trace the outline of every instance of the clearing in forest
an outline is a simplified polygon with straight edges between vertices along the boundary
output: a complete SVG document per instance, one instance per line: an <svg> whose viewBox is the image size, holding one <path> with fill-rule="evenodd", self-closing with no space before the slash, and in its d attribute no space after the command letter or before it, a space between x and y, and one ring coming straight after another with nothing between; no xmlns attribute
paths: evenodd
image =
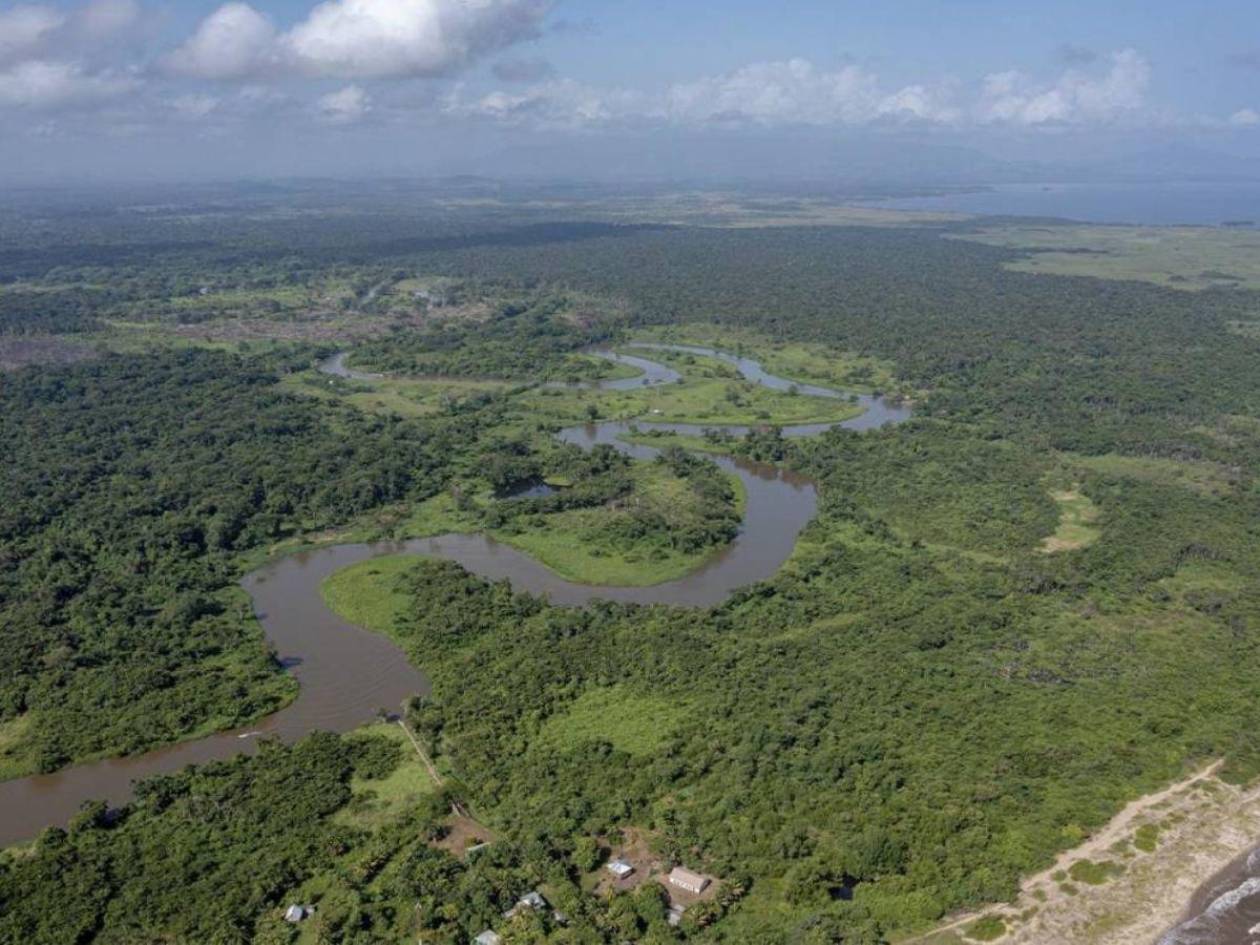
<svg viewBox="0 0 1260 945"><path fill-rule="evenodd" d="M1097 520L1098 510L1091 500L1075 489L1050 493L1060 509L1060 521L1055 533L1043 540L1042 551L1048 554L1083 548L1097 541L1102 532L1092 524Z"/></svg>

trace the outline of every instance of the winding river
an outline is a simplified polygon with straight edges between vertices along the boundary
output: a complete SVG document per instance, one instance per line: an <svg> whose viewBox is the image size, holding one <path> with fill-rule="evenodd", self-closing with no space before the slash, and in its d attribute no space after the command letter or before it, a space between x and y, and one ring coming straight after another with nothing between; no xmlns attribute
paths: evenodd
<svg viewBox="0 0 1260 945"><path fill-rule="evenodd" d="M66 823L85 801L103 799L115 805L127 801L137 780L253 750L263 735L292 741L313 730L347 731L369 721L379 709L393 710L410 695L428 692L428 681L390 640L345 622L325 606L319 589L324 578L343 567L377 556L406 553L446 558L489 580L509 579L516 589L546 595L557 605L581 605L595 599L701 607L720 603L738 588L772 577L791 553L800 532L816 513L817 494L809 478L774 466L719 455L714 461L741 480L747 494L745 522L736 539L681 579L646 587L595 586L567 582L526 554L483 534L452 534L426 539L323 547L274 560L241 580L266 636L301 689L294 703L245 729L224 732L131 757L86 763L50 774L0 782L0 847L31 838L46 826ZM690 424L605 422L562 429L561 439L586 448L604 442L637 459L650 459L659 452L650 446L628 444L619 438L632 428L698 435L706 428ZM719 358L735 365L747 380L778 389L796 388L801 395L848 399L846 392L797 383L768 373L755 361L702 347L644 344L635 347L665 349ZM598 355L642 369L642 376L595 383L601 389L626 390L678 380L678 373L656 361L600 350ZM910 410L879 398L861 395L862 414L837 425L864 431L908 419ZM320 365L329 374L366 382L380 377L348 368L342 353ZM832 427L832 423L785 427L785 436L812 436ZM738 436L748 427L723 427Z"/></svg>

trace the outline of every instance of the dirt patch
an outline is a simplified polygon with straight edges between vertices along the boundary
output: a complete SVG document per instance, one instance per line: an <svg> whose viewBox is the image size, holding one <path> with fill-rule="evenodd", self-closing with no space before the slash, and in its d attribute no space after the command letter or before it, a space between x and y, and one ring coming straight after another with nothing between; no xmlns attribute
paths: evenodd
<svg viewBox="0 0 1260 945"><path fill-rule="evenodd" d="M620 842L612 842L607 838L600 838L601 844L608 847L611 851L607 861L621 860L634 868L634 872L622 879L617 879L608 872L605 866L601 866L595 892L601 895L630 891L661 874L666 865L651 849L652 834L648 831L632 827L624 829Z"/></svg>
<svg viewBox="0 0 1260 945"><path fill-rule="evenodd" d="M1218 762L1158 792L1133 802L1084 844L1062 854L1050 868L1027 879L1014 902L959 916L931 932L902 941L901 945L954 945L975 940L968 933L985 917L1002 918L1006 931L994 939L1008 945L1150 945L1179 920L1197 888L1242 853L1254 847L1260 832L1260 788L1238 789L1215 778Z"/></svg>
<svg viewBox="0 0 1260 945"><path fill-rule="evenodd" d="M483 844L493 843L496 838L493 832L473 819L460 815L453 815L444 822L446 831L441 838L432 842L431 846L444 850L461 859L466 858L469 850Z"/></svg>

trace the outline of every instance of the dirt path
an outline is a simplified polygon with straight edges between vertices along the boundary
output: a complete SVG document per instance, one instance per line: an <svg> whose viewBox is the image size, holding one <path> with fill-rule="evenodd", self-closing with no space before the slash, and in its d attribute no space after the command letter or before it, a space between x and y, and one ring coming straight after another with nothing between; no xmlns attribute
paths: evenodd
<svg viewBox="0 0 1260 945"><path fill-rule="evenodd" d="M433 781L440 788L444 786L444 781L431 760L405 722L400 718L396 722L404 732L414 748Z"/></svg>
<svg viewBox="0 0 1260 945"><path fill-rule="evenodd" d="M1255 845L1260 834L1260 787L1244 792L1215 778L1223 762L1218 760L1157 792L1135 799L1080 846L1061 853L1050 867L1024 880L1016 901L959 915L926 933L902 940L899 945L951 945L967 941L962 930L984 916L1000 916L1009 930L996 941L1017 945L1132 945L1151 942L1177 921L1195 888L1240 853ZM1095 886L1071 880L1070 869L1082 861L1115 863L1123 871ZM1136 831L1147 823L1158 829L1158 843L1153 852L1143 853L1131 845Z"/></svg>
<svg viewBox="0 0 1260 945"><path fill-rule="evenodd" d="M445 784L444 780L429 757L403 719L399 718L397 722L402 729L413 746L425 768L437 787L442 788ZM457 800L452 797L451 804L452 812L458 817L462 817L472 821L474 820L464 806Z"/></svg>

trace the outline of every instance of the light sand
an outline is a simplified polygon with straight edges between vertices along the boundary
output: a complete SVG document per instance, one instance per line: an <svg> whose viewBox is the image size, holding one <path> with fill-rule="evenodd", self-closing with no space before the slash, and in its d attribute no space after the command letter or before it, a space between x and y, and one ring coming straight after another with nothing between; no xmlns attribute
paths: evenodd
<svg viewBox="0 0 1260 945"><path fill-rule="evenodd" d="M1008 932L996 941L1006 945L1152 945L1181 918L1196 889L1238 856L1260 844L1260 786L1241 791L1215 778L1219 761L1162 790L1134 801L1082 845L1060 855L1052 867L1026 879L1015 902L958 916L928 933L903 941L902 945L953 945L970 941L965 932L979 917L996 914L1006 920ZM1124 871L1098 886L1063 878L1075 863L1084 861L1117 863ZM1147 854L1132 846L1135 832L1146 823L1159 826L1158 847Z"/></svg>

